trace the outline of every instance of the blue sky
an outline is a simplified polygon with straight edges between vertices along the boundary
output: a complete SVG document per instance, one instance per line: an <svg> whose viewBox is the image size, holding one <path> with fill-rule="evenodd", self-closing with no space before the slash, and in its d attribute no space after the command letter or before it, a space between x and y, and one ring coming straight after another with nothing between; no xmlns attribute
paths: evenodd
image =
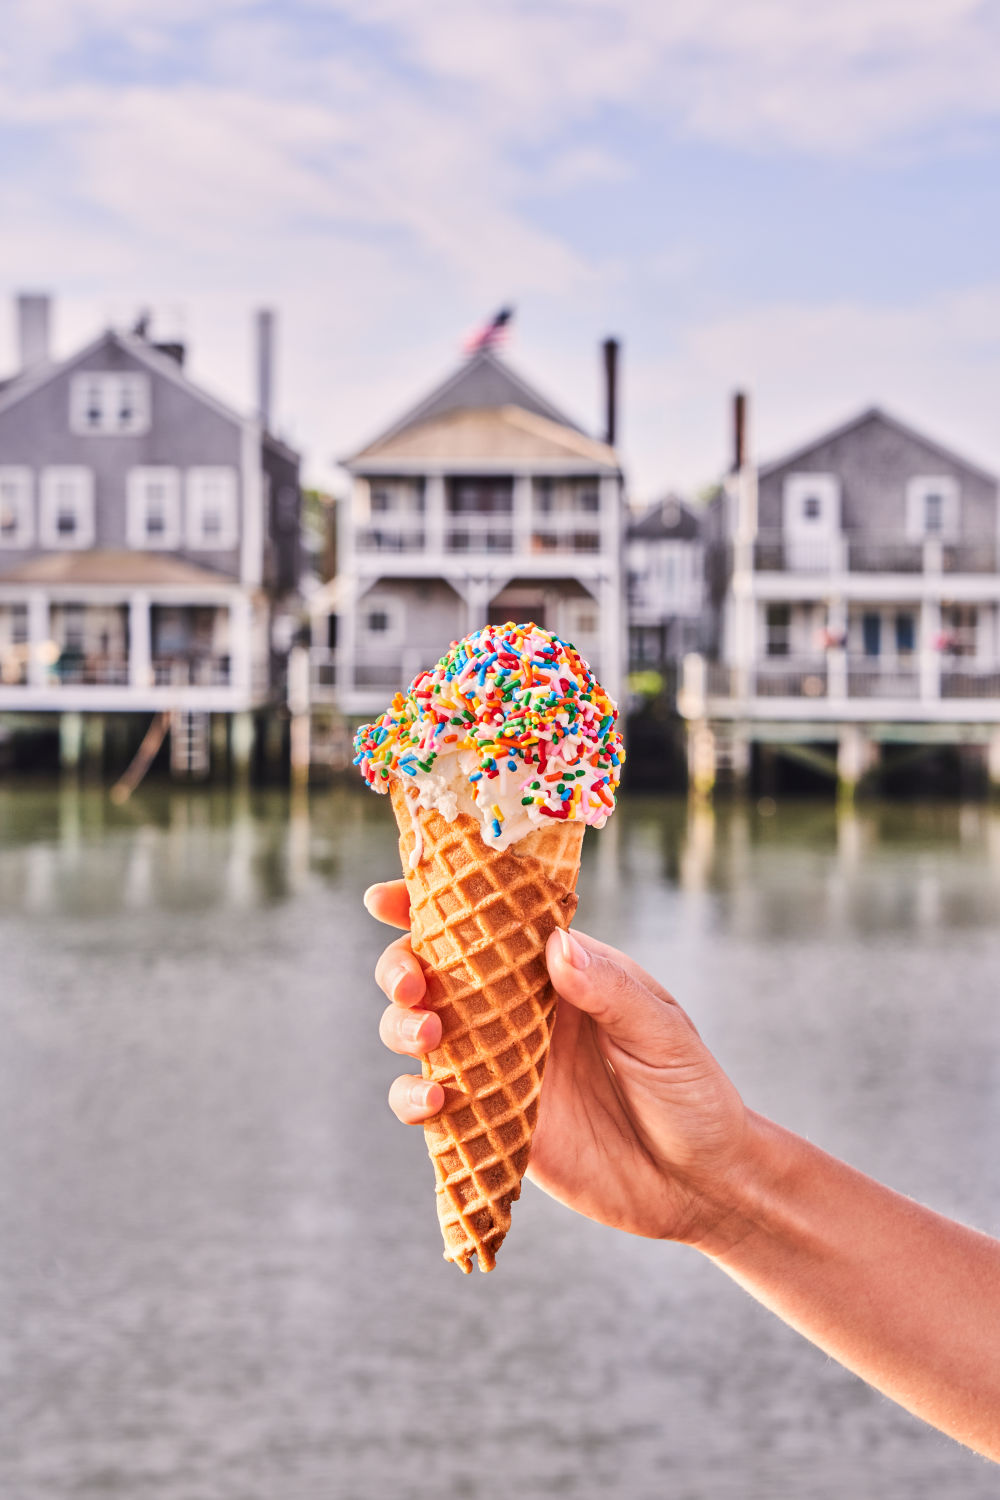
<svg viewBox="0 0 1000 1500"><path fill-rule="evenodd" d="M771 456L876 401L984 463L1000 470L1000 6L968 0L846 0L822 11L795 0L672 0L300 0L6 0L0 45L0 290L50 289L57 299L56 338L61 352L149 305L161 331L186 333L194 376L241 405L251 403L251 310L266 303L280 310L280 424L305 450L309 477L336 485L335 455L351 451L453 366L466 331L506 301L518 308L508 359L587 426L599 424L598 341L612 333L624 340L623 450L637 500L711 482L728 457L728 395L739 384L751 389L757 451ZM0 302L0 367L14 362L8 304Z"/></svg>

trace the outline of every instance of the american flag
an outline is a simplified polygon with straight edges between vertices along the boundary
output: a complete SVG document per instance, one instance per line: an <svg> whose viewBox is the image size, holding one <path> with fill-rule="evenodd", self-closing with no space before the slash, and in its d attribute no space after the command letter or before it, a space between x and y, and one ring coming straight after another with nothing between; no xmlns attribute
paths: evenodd
<svg viewBox="0 0 1000 1500"><path fill-rule="evenodd" d="M471 354L487 349L498 348L506 342L515 310L510 307L504 307L487 323L479 327L465 338L462 346L465 353Z"/></svg>

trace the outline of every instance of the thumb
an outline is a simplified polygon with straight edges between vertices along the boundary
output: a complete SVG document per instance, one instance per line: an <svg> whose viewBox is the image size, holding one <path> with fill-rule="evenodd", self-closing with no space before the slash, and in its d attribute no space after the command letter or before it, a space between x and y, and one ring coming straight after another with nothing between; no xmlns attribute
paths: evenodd
<svg viewBox="0 0 1000 1500"><path fill-rule="evenodd" d="M578 936L557 928L549 937L546 947L546 959L551 979L560 997L591 1016L619 1048L653 1067L677 1062L681 1053L688 1053L698 1037L683 1011L675 1003L653 992L642 980L614 958L612 951L585 946Z"/></svg>

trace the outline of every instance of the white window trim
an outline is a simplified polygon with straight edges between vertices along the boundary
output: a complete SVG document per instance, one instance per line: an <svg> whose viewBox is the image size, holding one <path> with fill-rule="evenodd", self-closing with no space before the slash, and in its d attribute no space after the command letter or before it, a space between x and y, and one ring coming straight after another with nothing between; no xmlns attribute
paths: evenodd
<svg viewBox="0 0 1000 1500"><path fill-rule="evenodd" d="M917 475L908 480L906 490L906 524L907 536L909 540L938 539L946 541L956 539L959 531L959 485L954 476ZM925 498L930 493L940 494L942 498L942 525L939 531L927 532L926 527Z"/></svg>
<svg viewBox="0 0 1000 1500"><path fill-rule="evenodd" d="M169 466L144 466L131 469L127 477L127 499L126 536L129 547L139 550L175 550L180 546L181 536L180 476L177 469ZM150 536L148 530L148 504L147 485L151 480L165 485L164 530L160 536Z"/></svg>
<svg viewBox="0 0 1000 1500"><path fill-rule="evenodd" d="M358 604L358 631L359 643L368 646L376 645L395 650L402 646L405 640L405 611L402 601L390 595L378 594L366 594ZM370 632L367 626L367 615L374 610L383 611L388 617L388 628L383 632Z"/></svg>
<svg viewBox="0 0 1000 1500"><path fill-rule="evenodd" d="M17 531L13 537L0 535L0 549L22 549L32 546L34 539L33 473L28 466L0 465L0 482L15 485L14 507L17 517Z"/></svg>
<svg viewBox="0 0 1000 1500"><path fill-rule="evenodd" d="M800 472L787 475L783 485L783 530L786 536L821 539L834 536L841 531L841 498L839 477L832 473L808 473ZM804 513L805 500L814 496L820 500L819 516L809 518Z"/></svg>
<svg viewBox="0 0 1000 1500"><path fill-rule="evenodd" d="M231 550L239 544L239 529L237 472L233 466L199 466L186 471L186 536L188 549L215 552ZM206 537L204 533L205 487L208 482L216 483L221 479L224 483L225 489L220 520L220 529L217 536Z"/></svg>
<svg viewBox="0 0 1000 1500"><path fill-rule="evenodd" d="M127 436L144 434L150 430L150 377L140 370L77 372L71 377L69 423L72 433L85 436ZM127 428L105 423L93 427L86 419L87 393L89 387L96 385L100 387L102 413L112 411L118 404L120 387L123 380L127 380L134 385L133 418Z"/></svg>
<svg viewBox="0 0 1000 1500"><path fill-rule="evenodd" d="M39 542L44 547L59 550L83 550L94 546L95 537L94 477L92 470L83 466L52 466L43 470L41 476L39 515ZM77 527L75 535L70 539L60 535L57 529L58 504L56 486L69 478L77 483L76 507Z"/></svg>

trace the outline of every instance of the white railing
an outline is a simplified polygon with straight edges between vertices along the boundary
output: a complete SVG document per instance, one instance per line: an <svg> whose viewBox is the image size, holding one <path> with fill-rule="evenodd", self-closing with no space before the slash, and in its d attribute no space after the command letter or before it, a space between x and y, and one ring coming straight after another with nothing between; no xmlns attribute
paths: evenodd
<svg viewBox="0 0 1000 1500"><path fill-rule="evenodd" d="M797 537L784 531L760 531L753 542L753 568L759 572L828 573L985 574L1000 571L1000 544L995 536L983 535L947 541L939 537L912 539L893 533L850 531L827 537Z"/></svg>
<svg viewBox="0 0 1000 1500"><path fill-rule="evenodd" d="M208 655L188 658L158 655L152 659L153 678L155 686L225 686L230 683L231 675L230 659L228 655Z"/></svg>

